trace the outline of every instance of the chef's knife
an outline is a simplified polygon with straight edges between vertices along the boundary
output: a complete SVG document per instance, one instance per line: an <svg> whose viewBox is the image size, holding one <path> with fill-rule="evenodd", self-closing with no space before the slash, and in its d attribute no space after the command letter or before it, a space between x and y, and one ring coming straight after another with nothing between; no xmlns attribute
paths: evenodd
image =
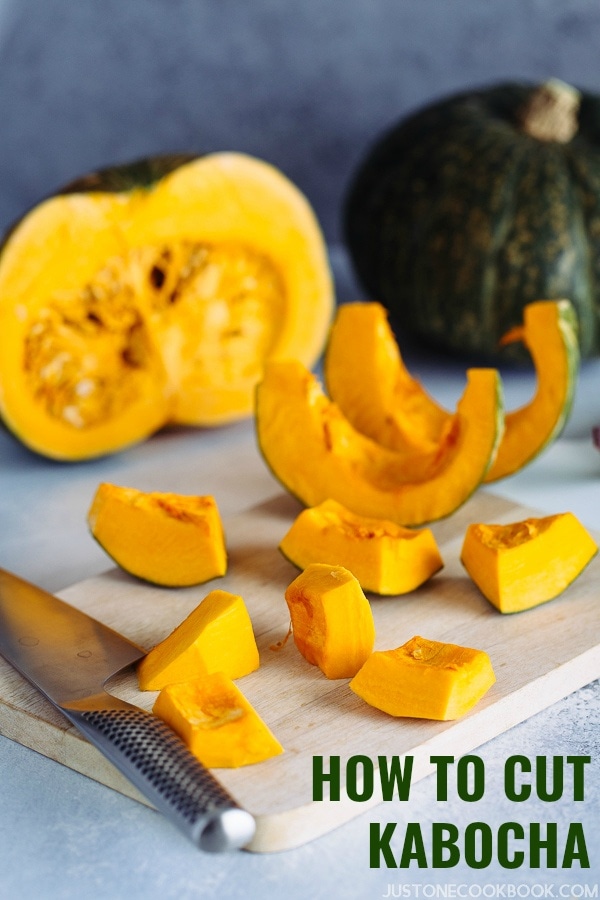
<svg viewBox="0 0 600 900"><path fill-rule="evenodd" d="M105 685L109 678L144 655L143 650L116 632L77 609L15 575L0 568L0 654L29 681L119 769L151 803L171 820L201 849L214 852L242 848L254 836L255 822L250 813L240 808L223 787L201 764L167 725L153 715L106 692Z"/></svg>

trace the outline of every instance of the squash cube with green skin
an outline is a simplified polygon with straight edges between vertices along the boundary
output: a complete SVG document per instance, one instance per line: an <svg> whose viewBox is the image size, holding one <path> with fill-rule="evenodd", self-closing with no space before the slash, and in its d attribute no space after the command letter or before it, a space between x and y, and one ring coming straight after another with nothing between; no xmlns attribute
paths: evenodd
<svg viewBox="0 0 600 900"><path fill-rule="evenodd" d="M443 561L431 529L409 529L386 520L356 515L334 500L327 500L318 506L302 510L280 543L280 550L290 561L302 569L313 563L329 563L343 566L351 571L364 590L383 595L397 595L415 590L443 567Z"/></svg>
<svg viewBox="0 0 600 900"><path fill-rule="evenodd" d="M155 584L176 587L199 584L224 575L227 569L227 556L223 529L218 508L213 497L160 492L147 492L103 482L99 485L88 513L88 522L92 535L118 565L131 574Z"/></svg>
<svg viewBox="0 0 600 900"><path fill-rule="evenodd" d="M543 517L531 517L525 520L504 525L473 523L467 528L461 553L461 560L470 577L488 600L502 613L512 613L531 609L560 595L581 573L598 551L597 543L571 512Z"/></svg>

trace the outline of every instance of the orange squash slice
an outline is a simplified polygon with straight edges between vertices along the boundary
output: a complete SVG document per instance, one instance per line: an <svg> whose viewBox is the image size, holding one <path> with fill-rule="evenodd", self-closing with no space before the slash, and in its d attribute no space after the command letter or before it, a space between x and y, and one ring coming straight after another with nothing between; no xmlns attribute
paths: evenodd
<svg viewBox="0 0 600 900"><path fill-rule="evenodd" d="M257 391L256 424L258 443L266 462L283 485L307 506L316 506L327 499L333 499L358 515L387 519L401 525L416 526L448 516L464 503L482 481L494 456L503 429L503 412L501 384L498 372L493 369L473 369L468 372L467 385L444 441L430 455L420 452L400 453L385 448L356 431L340 411L325 395L316 377L296 360L269 362Z"/></svg>

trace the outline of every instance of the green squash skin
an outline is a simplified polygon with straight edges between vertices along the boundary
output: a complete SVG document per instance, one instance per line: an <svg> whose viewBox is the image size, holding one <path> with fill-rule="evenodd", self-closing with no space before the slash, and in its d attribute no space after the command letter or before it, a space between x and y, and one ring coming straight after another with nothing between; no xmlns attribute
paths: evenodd
<svg viewBox="0 0 600 900"><path fill-rule="evenodd" d="M569 298L578 318L581 357L600 355L600 97L582 91L577 133L569 143L543 142L520 131L517 115L534 90L535 85L507 84L448 97L399 123L371 148L348 188L343 211L344 236L357 276L370 297L387 306L393 325L437 347L454 353L477 355L491 362L528 358L518 345L499 349L501 335L521 322L523 306L535 300Z"/></svg>
<svg viewBox="0 0 600 900"><path fill-rule="evenodd" d="M143 158L124 164L108 167L87 174L69 183L57 192L57 195L76 193L102 192L111 193L125 193L135 189L149 189L157 182L178 168L198 158L192 154L166 154Z"/></svg>
<svg viewBox="0 0 600 900"><path fill-rule="evenodd" d="M471 492L465 496L457 507L433 519L426 519L416 522L412 522L405 527L423 527L448 518L456 513L458 509L465 505L468 501L483 484L483 478L490 469L501 442L505 427L505 411L504 390L502 380L498 377L496 385L496 399L497 411L495 419L495 430L493 445L488 463L479 485L475 486ZM255 389L255 410L254 423L256 443L259 452L268 469L274 477L294 500L298 502L305 509L311 505L301 491L293 490L283 468L274 463L262 440L260 424L261 418L260 383ZM342 497L335 493L332 497L352 511L362 513L352 509L352 504L348 497ZM399 515L395 520L399 524L406 525ZM369 513L377 518L378 513ZM292 565L297 565L291 560Z"/></svg>
<svg viewBox="0 0 600 900"><path fill-rule="evenodd" d="M568 421L571 414L576 392L581 360L579 346L579 327L578 320L572 305L568 303L562 303L560 310L560 318L559 323L566 349L568 361L568 375L570 387L562 417L551 437L551 441L555 440L562 432Z"/></svg>
<svg viewBox="0 0 600 900"><path fill-rule="evenodd" d="M79 177L38 201L9 226L0 239L0 257L8 240L27 214L43 202L53 197L71 194L100 192L107 193L126 193L135 189L149 189L162 178L199 156L192 154L167 154L144 158L130 162L101 169Z"/></svg>

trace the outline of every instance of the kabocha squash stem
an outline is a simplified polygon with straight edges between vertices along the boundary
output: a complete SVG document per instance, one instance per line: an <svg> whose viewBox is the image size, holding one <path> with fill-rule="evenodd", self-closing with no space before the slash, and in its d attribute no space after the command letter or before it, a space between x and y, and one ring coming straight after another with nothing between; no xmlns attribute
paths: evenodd
<svg viewBox="0 0 600 900"><path fill-rule="evenodd" d="M578 121L577 116L581 101L581 93L571 86L557 79L551 79L534 91L521 110L519 117L521 127L524 132L541 141L555 141L561 143L569 143L578 131Z"/></svg>
<svg viewBox="0 0 600 900"><path fill-rule="evenodd" d="M84 178L34 208L10 233L0 251L0 416L21 441L40 454L63 460L79 460L114 452L144 439L168 423L215 426L252 414L254 390L266 359L290 355L312 366L322 351L333 307L333 290L325 244L312 209L300 191L273 166L243 154L219 153L203 157L148 160Z"/></svg>

